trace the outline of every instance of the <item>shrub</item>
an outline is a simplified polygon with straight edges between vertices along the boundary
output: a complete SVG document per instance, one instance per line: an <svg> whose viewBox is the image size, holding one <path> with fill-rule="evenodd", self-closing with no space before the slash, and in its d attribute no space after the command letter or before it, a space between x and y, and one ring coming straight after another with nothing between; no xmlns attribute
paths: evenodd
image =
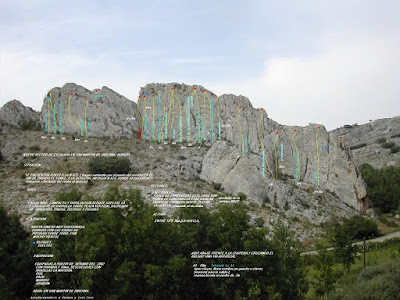
<svg viewBox="0 0 400 300"><path fill-rule="evenodd" d="M221 184L219 183L213 183L213 186L215 190L219 191L221 188Z"/></svg>
<svg viewBox="0 0 400 300"><path fill-rule="evenodd" d="M360 144L354 145L350 147L350 150L353 150L361 148L367 146L367 144L365 143Z"/></svg>
<svg viewBox="0 0 400 300"><path fill-rule="evenodd" d="M400 137L400 134L394 134L396 135L392 135L391 138L395 138Z"/></svg>
<svg viewBox="0 0 400 300"><path fill-rule="evenodd" d="M34 146L30 146L28 149L32 151L40 151L40 147L37 145L32 145Z"/></svg>
<svg viewBox="0 0 400 300"><path fill-rule="evenodd" d="M350 286L346 292L343 299L398 299L400 292L400 285L398 284L400 281L400 261L393 261L384 264L371 267L365 270L358 278L355 284Z"/></svg>
<svg viewBox="0 0 400 300"><path fill-rule="evenodd" d="M396 153L400 151L400 146L394 146L390 148L391 153Z"/></svg>
<svg viewBox="0 0 400 300"><path fill-rule="evenodd" d="M393 212L399 207L400 203L400 168L392 166L381 169L375 169L370 165L364 164L360 166L360 171L363 178L367 185L367 194L371 202L374 209L379 209L382 213L386 213Z"/></svg>
<svg viewBox="0 0 400 300"><path fill-rule="evenodd" d="M384 142L383 144L382 142L382 147L386 149L388 149L396 146L397 145L393 142Z"/></svg>
<svg viewBox="0 0 400 300"><path fill-rule="evenodd" d="M179 155L178 158L180 160L186 160L187 158L183 155Z"/></svg>
<svg viewBox="0 0 400 300"><path fill-rule="evenodd" d="M23 120L19 121L19 126L21 130L32 130L37 131L41 130L41 127L39 123L33 120Z"/></svg>
<svg viewBox="0 0 400 300"><path fill-rule="evenodd" d="M4 157L1 151L0 152L0 162L4 161Z"/></svg>
<svg viewBox="0 0 400 300"><path fill-rule="evenodd" d="M386 138L383 137L378 139L377 140L376 142L380 144L384 143L385 141L386 143Z"/></svg>
<svg viewBox="0 0 400 300"><path fill-rule="evenodd" d="M131 164L128 158L110 157L94 157L89 160L88 164L89 172L93 174L103 173L108 174L124 174L128 173L131 169Z"/></svg>

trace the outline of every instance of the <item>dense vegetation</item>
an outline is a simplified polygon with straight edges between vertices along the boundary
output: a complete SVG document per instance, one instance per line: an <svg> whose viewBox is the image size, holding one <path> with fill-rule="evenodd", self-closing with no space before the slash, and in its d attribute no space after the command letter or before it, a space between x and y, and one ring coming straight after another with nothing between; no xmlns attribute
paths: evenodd
<svg viewBox="0 0 400 300"><path fill-rule="evenodd" d="M400 210L400 168L394 167L389 167L381 169L374 169L371 165L367 164L360 165L360 171L364 180L367 184L367 194L372 204L373 208L378 210L383 213L395 212Z"/></svg>
<svg viewBox="0 0 400 300"><path fill-rule="evenodd" d="M12 214L10 216L0 202L0 299L14 300L15 299L27 299L30 297L34 282L35 276L33 258L33 251L29 244L29 235L20 224L18 215Z"/></svg>
<svg viewBox="0 0 400 300"><path fill-rule="evenodd" d="M89 160L88 164L89 172L93 174L128 174L131 169L131 164L128 158L110 157L94 157Z"/></svg>
<svg viewBox="0 0 400 300"><path fill-rule="evenodd" d="M298 246L285 226L277 225L272 242L266 239L267 230L261 227L262 223L252 224L243 201L239 203L220 205L214 212L204 208L184 208L176 211L174 218L185 219L198 219L200 223L153 222L161 217L157 215L157 209L145 202L139 190L122 191L112 186L105 195L103 201L125 201L127 208L101 209L96 213L90 212L48 212L47 224L74 224L85 225L85 229L80 230L76 236L62 236L53 242L54 261L85 261L106 262L101 270L84 270L62 274L50 273L51 283L58 288L66 288L72 286L89 289L96 299L258 299L301 299L308 290L305 269L299 257ZM206 263L209 268L211 263L228 264L234 263L236 267L262 267L264 271L251 271L242 273L240 277L218 278L193 278L193 265L197 263ZM191 259L191 251L268 251L275 251L273 256L239 256L235 259ZM59 194L56 201L95 201L91 197L83 198L81 193L74 191Z"/></svg>
<svg viewBox="0 0 400 300"><path fill-rule="evenodd" d="M19 121L19 128L22 130L30 130L39 131L41 130L41 126L40 126L39 122L37 122L33 120L28 120L22 119L24 120Z"/></svg>

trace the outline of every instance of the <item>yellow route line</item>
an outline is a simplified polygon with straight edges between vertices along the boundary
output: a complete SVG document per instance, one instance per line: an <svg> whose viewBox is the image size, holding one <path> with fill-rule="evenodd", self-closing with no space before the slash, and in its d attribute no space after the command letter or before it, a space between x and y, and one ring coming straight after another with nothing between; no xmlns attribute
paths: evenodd
<svg viewBox="0 0 400 300"><path fill-rule="evenodd" d="M318 141L318 135L320 128L318 125L318 129L316 135L316 139L317 155L318 166L317 171L317 187L319 187L319 156Z"/></svg>
<svg viewBox="0 0 400 300"><path fill-rule="evenodd" d="M201 119L199 117L200 112L201 114L200 109L197 95L197 91L196 89L194 93L196 97L197 107L198 109L196 117L198 118L198 139L200 143L200 147L202 144L201 131L200 127L201 129Z"/></svg>
<svg viewBox="0 0 400 300"><path fill-rule="evenodd" d="M155 133L156 129L154 119L154 111L155 107L154 98L155 97L153 94L153 109L152 122L153 128L152 126L153 135L154 143L157 144L156 141L155 137Z"/></svg>
<svg viewBox="0 0 400 300"><path fill-rule="evenodd" d="M86 101L85 110L85 128L86 136L88 136L87 126L86 122L87 124L86 110L87 110L88 102L87 98L84 100Z"/></svg>
<svg viewBox="0 0 400 300"><path fill-rule="evenodd" d="M296 150L297 156L296 160L298 164L298 179L300 182L300 161L299 154L296 144L295 139L295 135L297 131L298 130L295 130L293 135L293 139Z"/></svg>
<svg viewBox="0 0 400 300"><path fill-rule="evenodd" d="M167 127L167 131L169 127L169 123L171 115L171 101L173 93L173 89L171 89L171 94L169 100L168 114ZM170 142L170 138L169 136L169 140Z"/></svg>
<svg viewBox="0 0 400 300"><path fill-rule="evenodd" d="M211 103L211 99L206 92L205 94L209 100L210 108L210 115L211 129L212 135L213 133L214 140L215 142L215 134L213 129L214 129L212 118L212 110Z"/></svg>
<svg viewBox="0 0 400 300"><path fill-rule="evenodd" d="M165 119L165 106L163 102L160 97L160 92L158 91L159 96L159 100L162 104L164 109L163 114L163 120L161 126L161 133L160 137L163 139L164 139L163 134L164 125ZM161 144L161 139L160 142Z"/></svg>
<svg viewBox="0 0 400 300"><path fill-rule="evenodd" d="M202 135L205 139L205 134L204 130L205 132L206 122L206 111L205 100L205 96L206 92L205 89L203 93L204 95L204 99L203 110L204 108L203 118L204 124L202 130L203 128L203 133Z"/></svg>
<svg viewBox="0 0 400 300"><path fill-rule="evenodd" d="M270 168L267 157L266 153L264 149L263 142L263 127L264 129L263 122L263 112L261 109L261 143L262 151L264 152L264 156L267 164L268 169L273 179L274 179L274 176Z"/></svg>
<svg viewBox="0 0 400 300"><path fill-rule="evenodd" d="M239 127L242 140L242 152L244 152L244 140L240 124L240 112L241 108L240 106L238 111L237 118L237 122Z"/></svg>
<svg viewBox="0 0 400 300"><path fill-rule="evenodd" d="M173 96L173 89L171 93L172 99L172 122L169 134L169 142L171 142L171 133L173 128L174 120L174 116L175 104L174 106L175 98Z"/></svg>
<svg viewBox="0 0 400 300"><path fill-rule="evenodd" d="M275 148L276 141L279 135L279 133L278 131L275 139L274 142L275 158L275 169L276 173L275 174L276 178L278 178L278 174L277 157L276 146Z"/></svg>
<svg viewBox="0 0 400 300"><path fill-rule="evenodd" d="M187 108L187 113L186 111L188 119L188 121L187 122L189 134L189 142L188 140L189 144L191 140L191 133L189 121L190 120L190 116L189 112L190 110L190 106L191 100L189 96Z"/></svg>
<svg viewBox="0 0 400 300"><path fill-rule="evenodd" d="M72 116L70 110L70 99L72 96L71 94L68 99L68 108L69 114L72 120L80 127L81 131L81 136L82 134L82 127Z"/></svg>
<svg viewBox="0 0 400 300"><path fill-rule="evenodd" d="M180 137L182 136L182 125L181 121L182 119L181 108L181 104L179 99L175 93L173 89L173 94L174 98L176 98L178 102L179 106L180 120L179 118L180 122L180 126L179 124L180 128L179 129L180 133ZM179 137L179 139L180 143L181 141Z"/></svg>
<svg viewBox="0 0 400 300"><path fill-rule="evenodd" d="M56 109L55 108L55 101L52 95L52 93L51 95L50 93L51 107L53 111L54 114L55 112L56 117L58 120L59 125L61 125L60 117L59 116ZM54 107L53 105L54 102Z"/></svg>
<svg viewBox="0 0 400 300"><path fill-rule="evenodd" d="M48 106L47 104L48 109L47 120L47 125L48 133L49 135L49 97L47 102Z"/></svg>

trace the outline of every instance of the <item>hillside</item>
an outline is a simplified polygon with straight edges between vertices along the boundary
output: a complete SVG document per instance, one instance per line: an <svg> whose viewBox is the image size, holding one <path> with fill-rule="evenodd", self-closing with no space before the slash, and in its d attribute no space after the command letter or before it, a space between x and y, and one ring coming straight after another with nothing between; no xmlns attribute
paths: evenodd
<svg viewBox="0 0 400 300"><path fill-rule="evenodd" d="M118 184L125 188L139 187L150 202L160 190L193 194L219 194L217 198L242 193L246 195L252 208L253 218L262 217L270 228L280 219L297 229L299 235L303 240L317 235L321 229L317 226L335 217L348 216L368 208L365 186L357 167L347 146L328 132L322 124L314 124L304 127L282 125L268 118L266 111L261 108L255 109L246 97L227 94L218 96L199 85L192 86L174 83L164 84L149 84L142 88L136 103L106 87L91 91L78 85L69 83L60 88L51 89L45 99L40 113L33 114L32 120L41 124L41 131L22 130L17 124L11 124L7 118L1 117L1 151L5 160L1 165L2 179L1 190L7 205L23 213L26 225L35 212L29 210L28 201L50 200L57 191L77 185L63 183L41 184L26 183L25 173L88 173L89 156L69 156L64 153L125 153L133 166L135 173L152 173L152 179L144 181L119 180ZM78 188L88 195L101 195L112 182L98 181L91 185L79 184ZM5 116L13 104L9 102L0 109L0 116ZM58 158L49 154L62 153ZM34 185L36 189L26 192Z"/></svg>

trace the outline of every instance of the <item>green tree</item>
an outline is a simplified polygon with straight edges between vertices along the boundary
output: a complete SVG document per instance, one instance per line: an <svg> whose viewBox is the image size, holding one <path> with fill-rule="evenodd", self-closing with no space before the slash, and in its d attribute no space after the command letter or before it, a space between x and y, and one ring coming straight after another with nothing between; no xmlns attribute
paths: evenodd
<svg viewBox="0 0 400 300"><path fill-rule="evenodd" d="M33 289L35 274L33 259L33 251L28 232L24 229L19 220L19 216L16 214L8 214L2 204L0 202L0 298L9 300L20 299L25 299L29 298Z"/></svg>
<svg viewBox="0 0 400 300"><path fill-rule="evenodd" d="M282 295L283 299L302 299L308 290L308 282L306 278L306 269L304 264L300 258L300 246L298 241L294 240L293 235L282 223L279 223L274 230L274 236L272 242L277 248L277 254L279 258L279 263L278 288Z"/></svg>
<svg viewBox="0 0 400 300"><path fill-rule="evenodd" d="M334 285L338 276L333 269L334 259L333 254L329 251L323 248L321 245L317 245L318 254L316 257L316 261L314 265L317 272L314 276L312 283L314 287L316 294L321 297L323 296L328 300L328 293L334 289Z"/></svg>
<svg viewBox="0 0 400 300"><path fill-rule="evenodd" d="M110 174L128 174L131 169L131 164L128 158L110 157L94 157L89 160L88 164L89 172L93 174L103 174L101 173Z"/></svg>
<svg viewBox="0 0 400 300"><path fill-rule="evenodd" d="M356 250L354 246L352 246L352 237L348 230L346 230L346 227L339 224L335 224L332 229L329 239L334 249L335 256L338 261L343 264L343 271L345 275L350 269L351 264L353 264L355 260L354 261Z"/></svg>

